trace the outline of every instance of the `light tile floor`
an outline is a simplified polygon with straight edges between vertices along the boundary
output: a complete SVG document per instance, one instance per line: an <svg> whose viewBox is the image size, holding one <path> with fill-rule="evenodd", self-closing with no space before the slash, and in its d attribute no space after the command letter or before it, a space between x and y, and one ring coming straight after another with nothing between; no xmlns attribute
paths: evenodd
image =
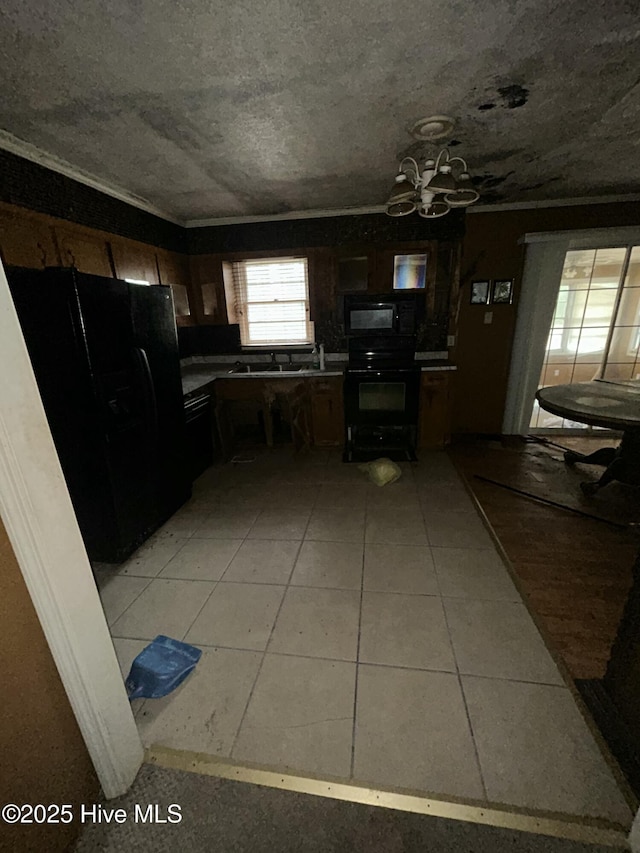
<svg viewBox="0 0 640 853"><path fill-rule="evenodd" d="M124 676L136 654L160 632L202 647L204 654L193 675L175 692L162 700L136 701L134 709L143 741L218 755L292 771L353 779L368 784L415 789L436 795L629 822L631 813L608 767L507 572L482 521L445 453L423 454L419 464L404 464L400 481L379 489L354 465L343 465L338 453L318 452L294 459L288 448L259 454L255 461L212 468L195 484L193 499L126 563L116 569L96 569L102 599Z"/></svg>

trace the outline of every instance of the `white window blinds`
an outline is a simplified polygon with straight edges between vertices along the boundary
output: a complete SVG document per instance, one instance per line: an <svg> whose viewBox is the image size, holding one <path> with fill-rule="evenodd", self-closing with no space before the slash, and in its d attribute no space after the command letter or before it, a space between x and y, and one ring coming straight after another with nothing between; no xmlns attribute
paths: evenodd
<svg viewBox="0 0 640 853"><path fill-rule="evenodd" d="M248 345L297 344L312 342L313 330L309 317L309 305L307 263L306 258L278 258L240 261L232 264L233 300L235 317L240 326L241 344Z"/></svg>

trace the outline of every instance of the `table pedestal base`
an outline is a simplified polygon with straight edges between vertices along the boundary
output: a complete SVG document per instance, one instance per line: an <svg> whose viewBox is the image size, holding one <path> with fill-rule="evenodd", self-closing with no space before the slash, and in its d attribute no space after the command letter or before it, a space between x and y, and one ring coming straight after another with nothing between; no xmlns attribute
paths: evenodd
<svg viewBox="0 0 640 853"><path fill-rule="evenodd" d="M618 448L602 448L590 454L583 454L570 450L564 453L565 464L572 465L578 462L586 464L593 464L605 466L605 470L597 482L581 482L581 489L587 495L592 495L612 481L616 480L629 485L640 486L640 430L626 430L623 434L622 440Z"/></svg>

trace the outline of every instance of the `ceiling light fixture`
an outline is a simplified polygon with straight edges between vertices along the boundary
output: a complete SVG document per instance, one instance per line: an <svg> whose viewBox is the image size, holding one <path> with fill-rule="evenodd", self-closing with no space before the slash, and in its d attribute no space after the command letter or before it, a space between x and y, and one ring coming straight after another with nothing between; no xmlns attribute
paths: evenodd
<svg viewBox="0 0 640 853"><path fill-rule="evenodd" d="M427 159L421 169L413 157L405 157L401 162L386 208L387 214L393 217L405 216L415 211L424 218L437 218L445 215L453 208L466 207L478 200L479 194L472 185L466 162L460 157L452 156L447 148L442 148L435 159ZM438 115L418 120L411 129L411 136L425 142L435 142L450 135L455 125L454 119L445 115Z"/></svg>
<svg viewBox="0 0 640 853"><path fill-rule="evenodd" d="M448 149L444 148L439 153L436 159L426 159L422 171L413 157L406 157L401 161L387 205L386 212L389 216L396 217L407 215L417 210L420 216L431 219L446 215L451 208L466 207L478 200L479 195L472 185L466 162L460 157L451 157Z"/></svg>
<svg viewBox="0 0 640 853"><path fill-rule="evenodd" d="M454 119L448 116L442 115L437 115L421 119L416 122L411 129L410 133L416 139L423 141L436 141L448 137L452 132L455 125Z"/></svg>

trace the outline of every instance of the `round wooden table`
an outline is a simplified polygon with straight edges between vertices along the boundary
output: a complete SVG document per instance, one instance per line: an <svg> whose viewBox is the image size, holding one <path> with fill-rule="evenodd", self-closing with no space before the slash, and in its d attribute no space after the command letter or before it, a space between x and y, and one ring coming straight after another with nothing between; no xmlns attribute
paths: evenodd
<svg viewBox="0 0 640 853"><path fill-rule="evenodd" d="M595 380L590 382L551 386L539 389L535 396L542 408L552 413L581 423L623 431L622 441L618 447L604 448L587 455L572 451L566 451L564 457L567 464L571 465L578 462L605 466L605 470L598 481L582 483L581 487L585 494L592 494L614 480L640 487L640 380Z"/></svg>

